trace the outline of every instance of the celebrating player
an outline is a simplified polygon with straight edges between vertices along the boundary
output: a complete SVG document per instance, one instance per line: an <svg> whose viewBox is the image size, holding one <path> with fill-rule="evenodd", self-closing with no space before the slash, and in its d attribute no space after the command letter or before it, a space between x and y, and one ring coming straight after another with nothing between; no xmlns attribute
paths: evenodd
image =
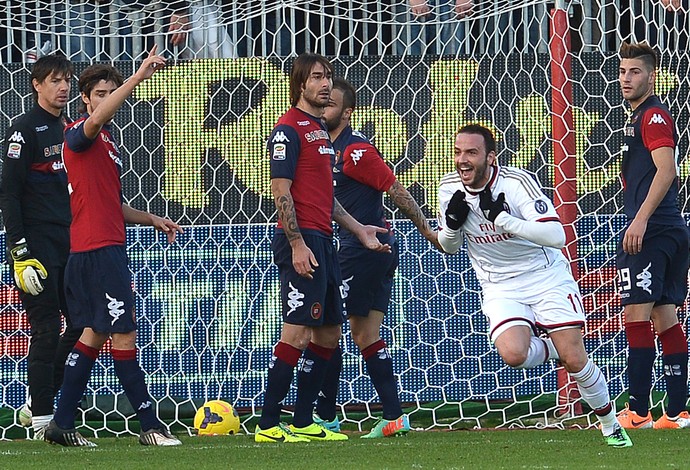
<svg viewBox="0 0 690 470"><path fill-rule="evenodd" d="M172 221L134 209L123 203L121 183L122 160L110 126L112 118L137 85L165 66L165 59L157 54L155 45L136 73L125 82L121 74L113 66L98 64L87 67L80 76L79 89L87 113L65 129L64 161L68 176L72 216L71 235L71 251L65 273L66 297L75 326L84 327L84 331L68 358L65 369L65 378L55 414L45 433L45 441L66 446L96 446L75 430L75 411L85 389L99 351L108 338L112 338L112 353L115 371L128 399L135 410L141 426L139 441L142 445L172 446L181 444L157 418L136 355L136 327L131 281L125 244L125 223L149 225L166 234L169 242L173 242L180 227Z"/></svg>
<svg viewBox="0 0 690 470"><path fill-rule="evenodd" d="M19 118L7 131L0 186L0 203L7 234L8 258L31 329L27 368L30 405L25 405L19 413L24 425L33 425L35 439L42 440L45 429L53 416L54 397L62 382L65 359L81 334L81 330L73 328L65 301L63 287L64 271L69 251L69 227L71 219L66 175L62 162L63 132L66 118L63 113L68 102L73 72L71 62L62 55L48 55L40 58L34 65L31 74L32 89L36 104L30 111ZM61 337L62 314L67 321L67 327Z"/></svg>
<svg viewBox="0 0 690 470"><path fill-rule="evenodd" d="M631 106L632 113L625 129L625 137L622 153L622 176L624 183L624 207L627 223L619 242L616 259L622 303L624 307L625 329L629 347L628 366L629 392L629 406L619 414L618 420L625 428L690 428L690 415L686 409L688 354L687 340L676 314L676 307L683 304L687 294L688 250L688 230L678 206L678 136L669 110L654 94L657 59L654 50L646 44L623 44L620 50L619 80L624 98ZM663 416L654 423L649 410L649 398L652 385L652 371L656 356L653 326L658 334L663 352L664 376L667 388L668 406Z"/></svg>
<svg viewBox="0 0 690 470"><path fill-rule="evenodd" d="M271 166L271 187L279 218L272 245L274 260L280 275L283 325L280 340L275 347L269 368L261 418L255 433L255 442L297 442L311 440L346 440L347 435L329 430L313 421L312 414L328 363L339 343L345 312L340 290L342 281L336 253L332 238L332 219L356 235L365 246L373 250L390 251L390 246L379 241L375 234L388 232L384 228L362 225L346 212L333 197L332 174L335 153L321 119L328 102L332 86L332 66L325 58L317 54L306 53L299 56L293 64L290 77L290 96L292 108L280 118L268 140ZM298 373L297 392L293 423L288 427L280 423L280 403L288 393L294 369L302 357Z"/></svg>
<svg viewBox="0 0 690 470"><path fill-rule="evenodd" d="M375 438L404 434L410 431L409 417L403 414L397 391L397 384L393 371L393 362L386 345L379 333L390 299L394 275L399 259L396 239L392 232L379 235L379 239L392 247L392 253L370 253L352 233L343 228L340 232L340 248L338 254L343 280L343 293L352 335L367 365L367 369L383 406L383 417L364 438ZM335 79L328 106L324 113L324 120L336 152L336 164L333 170L334 189L337 200L358 222L390 228L385 219L382 194L386 191L395 205L411 220L426 239L439 248L436 231L432 230L420 208L405 187L401 185L378 151L363 134L350 128L350 118L356 106L356 91L350 83L342 79ZM333 355L317 404L315 420L334 430L340 428L335 406L342 363L342 354L339 347Z"/></svg>
<svg viewBox="0 0 690 470"><path fill-rule="evenodd" d="M477 125L468 125L459 130L455 140L454 160L457 171L442 177L439 190L439 242L447 253L456 253L465 238L470 259L482 289L482 308L489 321L491 337L505 363L514 368L532 368L551 359L559 359L576 383L582 396L596 413L608 446L629 447L633 443L615 418L615 404L611 402L603 373L587 356L581 333L585 318L578 286L571 274L566 260L560 249L565 244L565 233L551 201L546 197L533 177L521 169L498 166L496 159L496 142L490 129ZM535 336L536 327L548 332L546 339Z"/></svg>

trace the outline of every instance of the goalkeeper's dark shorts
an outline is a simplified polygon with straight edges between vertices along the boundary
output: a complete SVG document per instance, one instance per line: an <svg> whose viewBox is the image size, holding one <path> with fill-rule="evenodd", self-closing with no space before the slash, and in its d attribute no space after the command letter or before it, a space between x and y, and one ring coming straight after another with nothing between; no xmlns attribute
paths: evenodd
<svg viewBox="0 0 690 470"><path fill-rule="evenodd" d="M346 317L344 303L340 291L342 281L335 246L330 238L310 230L303 230L302 235L306 244L312 251L319 265L315 270L311 280L297 274L292 264L292 250L285 234L281 231L277 230L272 242L272 248L274 255L274 261L279 271L281 290L281 299L283 322L291 324L313 327L342 324Z"/></svg>
<svg viewBox="0 0 690 470"><path fill-rule="evenodd" d="M389 306L393 284L395 271L398 265L399 256L397 243L394 238L391 243L391 253L375 252L359 244L342 244L338 253L343 281L342 294L345 301L348 316L356 316L367 317L371 309L386 313Z"/></svg>
<svg viewBox="0 0 690 470"><path fill-rule="evenodd" d="M116 333L128 333L136 330L136 323L134 315L134 302L131 285L132 280L125 247L122 245L101 248L93 251L70 254L65 271L65 285L66 297L71 319L74 327L81 328L88 327L99 333L105 334Z"/></svg>
<svg viewBox="0 0 690 470"><path fill-rule="evenodd" d="M628 305L652 303L656 305L683 305L688 292L687 281L689 262L689 251L688 228L684 225L670 226L649 223L644 238L641 252L635 255L630 255L622 251L622 238L625 232L622 233L618 245L616 263L622 305Z"/></svg>

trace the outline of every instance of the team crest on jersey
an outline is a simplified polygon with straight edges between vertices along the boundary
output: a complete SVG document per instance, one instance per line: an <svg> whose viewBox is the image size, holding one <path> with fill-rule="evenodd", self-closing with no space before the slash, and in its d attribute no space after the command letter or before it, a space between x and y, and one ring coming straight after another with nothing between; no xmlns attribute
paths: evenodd
<svg viewBox="0 0 690 470"><path fill-rule="evenodd" d="M322 305L318 302L315 303L311 305L311 317L316 320L318 320L321 316L323 312Z"/></svg>
<svg viewBox="0 0 690 470"><path fill-rule="evenodd" d="M662 124L666 125L667 124L665 120L661 114L655 113L654 113L648 124L648 125L655 124Z"/></svg>
<svg viewBox="0 0 690 470"><path fill-rule="evenodd" d="M367 150L365 149L356 149L352 151L350 156L354 164L357 165L357 164Z"/></svg>
<svg viewBox="0 0 690 470"><path fill-rule="evenodd" d="M546 202L542 200L536 200L534 204L536 212L540 214L545 214L548 210L548 206Z"/></svg>
<svg viewBox="0 0 690 470"><path fill-rule="evenodd" d="M286 135L285 135L283 131L278 131L274 136L271 142L274 143L281 143L290 142Z"/></svg>
<svg viewBox="0 0 690 470"><path fill-rule="evenodd" d="M9 137L8 141L11 142L20 143L25 144L25 141L21 132L17 131L16 131Z"/></svg>
<svg viewBox="0 0 690 470"><path fill-rule="evenodd" d="M21 153L22 145L18 143L14 142L8 145L7 157L11 159L19 159L21 155Z"/></svg>

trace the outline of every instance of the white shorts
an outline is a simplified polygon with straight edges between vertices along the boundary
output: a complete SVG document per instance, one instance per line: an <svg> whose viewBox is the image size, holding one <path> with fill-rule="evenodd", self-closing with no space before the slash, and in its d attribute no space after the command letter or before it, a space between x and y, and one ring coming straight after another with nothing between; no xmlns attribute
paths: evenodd
<svg viewBox="0 0 690 470"><path fill-rule="evenodd" d="M486 282L482 284L483 303L481 308L489 320L490 336L492 342L502 333L512 326L521 325L530 326L537 334L537 328L549 332L575 327L580 328L585 324L585 315L579 288L565 262L559 261L549 267L496 283Z"/></svg>

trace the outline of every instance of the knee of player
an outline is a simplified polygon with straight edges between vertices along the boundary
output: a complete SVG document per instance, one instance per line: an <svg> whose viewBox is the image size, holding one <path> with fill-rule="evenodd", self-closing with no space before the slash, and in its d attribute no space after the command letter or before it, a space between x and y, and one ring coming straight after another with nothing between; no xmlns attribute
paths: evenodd
<svg viewBox="0 0 690 470"><path fill-rule="evenodd" d="M132 331L125 333L115 333L111 335L112 343L112 348L120 350L130 350L136 348L136 331Z"/></svg>
<svg viewBox="0 0 690 470"><path fill-rule="evenodd" d="M499 350L499 353L503 359L505 363L511 367L516 368L522 368L528 357L528 349L512 349L506 348L502 350Z"/></svg>
<svg viewBox="0 0 690 470"><path fill-rule="evenodd" d="M352 330L352 338L355 343L360 350L364 349L371 345L380 339L379 331L374 332L368 331L360 331L355 334Z"/></svg>
<svg viewBox="0 0 690 470"><path fill-rule="evenodd" d="M580 372L584 368L590 358L585 354L570 353L572 354L565 353L567 354L561 356L559 359L560 362L564 368L568 373L575 373Z"/></svg>

